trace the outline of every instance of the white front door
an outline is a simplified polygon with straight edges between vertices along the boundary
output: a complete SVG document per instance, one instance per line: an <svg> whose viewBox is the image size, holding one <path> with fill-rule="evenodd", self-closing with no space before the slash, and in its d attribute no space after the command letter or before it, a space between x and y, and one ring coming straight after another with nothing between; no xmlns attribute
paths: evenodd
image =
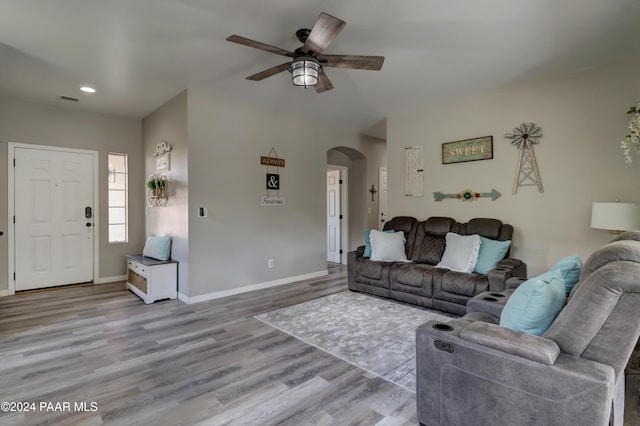
<svg viewBox="0 0 640 426"><path fill-rule="evenodd" d="M14 207L15 287L16 291L93 281L94 239L94 193L94 163L92 154L43 149L16 147L14 152L15 164L14 170L15 202Z"/></svg>
<svg viewBox="0 0 640 426"><path fill-rule="evenodd" d="M388 220L387 211L387 172L386 168L379 168L379 209L378 209L380 217L379 229L382 230L386 221Z"/></svg>
<svg viewBox="0 0 640 426"><path fill-rule="evenodd" d="M340 190L340 170L328 170L327 173L327 260L331 262L341 263L341 218L340 201L341 197Z"/></svg>

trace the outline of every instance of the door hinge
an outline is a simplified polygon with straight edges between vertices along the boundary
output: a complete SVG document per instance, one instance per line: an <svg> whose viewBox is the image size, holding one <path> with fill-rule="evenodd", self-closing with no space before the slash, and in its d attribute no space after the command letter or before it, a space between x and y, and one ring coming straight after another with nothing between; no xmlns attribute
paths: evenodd
<svg viewBox="0 0 640 426"><path fill-rule="evenodd" d="M15 224L16 223L15 218L15 214L13 217L13 224Z"/></svg>
<svg viewBox="0 0 640 426"><path fill-rule="evenodd" d="M341 178L339 181L340 186L342 183L343 185L343 181Z"/></svg>
<svg viewBox="0 0 640 426"><path fill-rule="evenodd" d="M16 278L16 274L14 271L13 275L13 279L15 282Z"/></svg>
<svg viewBox="0 0 640 426"><path fill-rule="evenodd" d="M14 157L13 162L13 167L15 167L16 166L16 162Z"/></svg>
<svg viewBox="0 0 640 426"><path fill-rule="evenodd" d="M343 215L341 213L339 216L340 221L341 220L343 219Z"/></svg>
<svg viewBox="0 0 640 426"><path fill-rule="evenodd" d="M341 248L339 251L339 254L343 254L343 250Z"/></svg>

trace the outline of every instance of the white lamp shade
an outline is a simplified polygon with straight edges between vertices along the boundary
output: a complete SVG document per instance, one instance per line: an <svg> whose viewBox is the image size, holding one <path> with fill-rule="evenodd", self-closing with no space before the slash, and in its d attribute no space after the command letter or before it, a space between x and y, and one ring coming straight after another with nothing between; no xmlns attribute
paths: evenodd
<svg viewBox="0 0 640 426"><path fill-rule="evenodd" d="M594 202L592 206L591 224L591 228L602 229L613 231L640 230L640 204L613 202Z"/></svg>

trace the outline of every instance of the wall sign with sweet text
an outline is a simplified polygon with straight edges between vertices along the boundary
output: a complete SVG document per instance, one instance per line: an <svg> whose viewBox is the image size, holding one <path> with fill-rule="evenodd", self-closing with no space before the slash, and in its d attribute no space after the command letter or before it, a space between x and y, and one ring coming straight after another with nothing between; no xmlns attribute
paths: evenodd
<svg viewBox="0 0 640 426"><path fill-rule="evenodd" d="M493 158L493 136L486 136L484 137L445 143L442 144L442 164L447 164L472 161L485 160Z"/></svg>

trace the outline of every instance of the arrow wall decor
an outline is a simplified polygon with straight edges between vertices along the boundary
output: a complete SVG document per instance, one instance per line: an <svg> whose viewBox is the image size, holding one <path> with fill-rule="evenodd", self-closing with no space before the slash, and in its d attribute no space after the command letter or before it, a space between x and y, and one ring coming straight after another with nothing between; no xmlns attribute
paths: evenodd
<svg viewBox="0 0 640 426"><path fill-rule="evenodd" d="M440 192L433 192L435 202L436 201L441 201L449 198L454 199L458 199L462 201L474 201L479 198L491 198L493 201L501 196L501 193L494 189L490 192L486 192L482 193L476 192L470 190L466 190L459 193L453 193L447 194Z"/></svg>

